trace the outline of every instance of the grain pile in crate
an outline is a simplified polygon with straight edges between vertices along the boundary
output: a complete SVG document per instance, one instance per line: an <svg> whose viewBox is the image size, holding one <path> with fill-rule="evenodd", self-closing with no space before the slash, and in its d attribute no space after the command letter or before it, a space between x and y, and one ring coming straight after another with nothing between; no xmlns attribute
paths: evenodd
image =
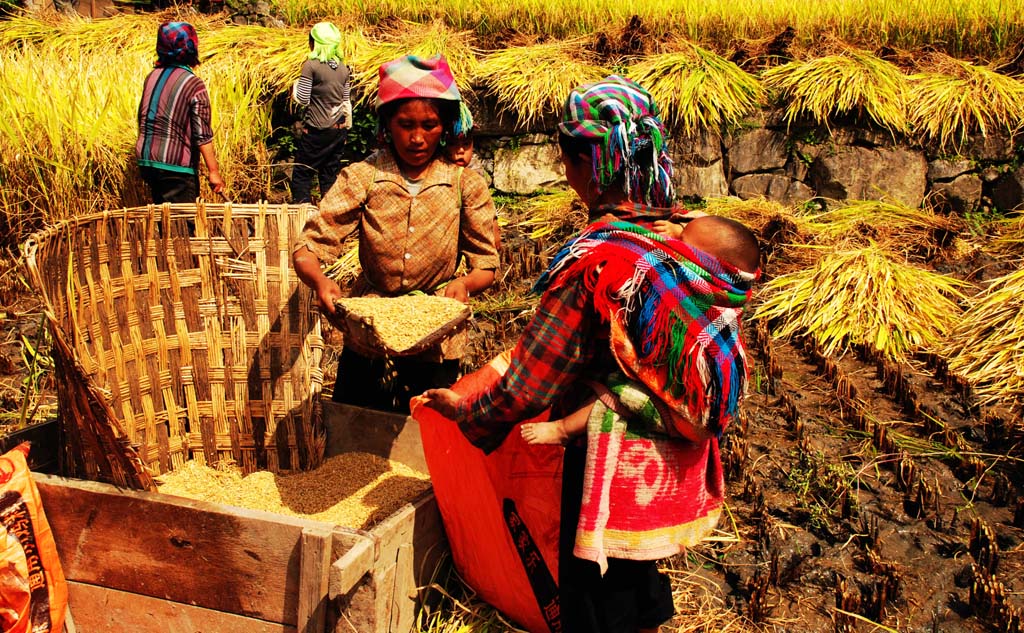
<svg viewBox="0 0 1024 633"><path fill-rule="evenodd" d="M457 328L469 315L469 310L465 303L445 297L417 294L395 297L354 297L337 300L336 305L344 320L343 326L349 341L361 350L387 354L403 354L423 350Z"/></svg>
<svg viewBox="0 0 1024 633"><path fill-rule="evenodd" d="M262 471L243 476L237 467L229 466L216 469L192 461L177 470L158 478L159 492L198 500L306 518L352 528L365 529L396 512L401 506L415 499L430 487L429 476L398 462L367 453L351 452L329 458L316 470L285 475Z"/></svg>

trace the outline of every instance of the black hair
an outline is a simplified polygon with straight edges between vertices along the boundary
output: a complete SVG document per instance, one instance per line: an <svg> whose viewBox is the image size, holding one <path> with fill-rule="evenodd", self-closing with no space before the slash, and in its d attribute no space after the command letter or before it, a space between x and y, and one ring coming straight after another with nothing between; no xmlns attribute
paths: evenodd
<svg viewBox="0 0 1024 633"><path fill-rule="evenodd" d="M594 157L593 151L596 141L589 139L571 136L560 132L558 136L559 146L562 152L575 166L581 162L581 157ZM659 167L656 165L657 157L654 151L654 145L648 139L646 143L641 143L636 147L634 159L643 174L650 174ZM622 172L615 175L614 180L603 189L619 188L625 190L625 183L626 173ZM634 194L629 197L636 202L644 202L643 191L635 190ZM596 181L595 186L600 185ZM636 198L636 194L642 197Z"/></svg>
<svg viewBox="0 0 1024 633"><path fill-rule="evenodd" d="M563 154L575 165L581 162L581 156L591 157L593 144L590 140L582 138L570 136L560 132L558 138L559 146Z"/></svg>
<svg viewBox="0 0 1024 633"><path fill-rule="evenodd" d="M744 271L751 272L759 268L761 255L759 242L755 234L744 224L734 219L721 216L708 215L691 220L690 223L699 223L711 225L703 230L713 232L717 251L715 255Z"/></svg>

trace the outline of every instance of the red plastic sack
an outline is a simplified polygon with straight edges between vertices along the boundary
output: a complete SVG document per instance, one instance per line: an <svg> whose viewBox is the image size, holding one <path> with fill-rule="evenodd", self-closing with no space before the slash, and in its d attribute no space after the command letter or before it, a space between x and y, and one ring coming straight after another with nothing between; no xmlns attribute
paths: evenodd
<svg viewBox="0 0 1024 633"><path fill-rule="evenodd" d="M0 456L0 630L4 633L59 633L63 628L65 611L67 604L67 586L51 531L45 516L37 489L26 461L29 445L25 443Z"/></svg>
<svg viewBox="0 0 1024 633"><path fill-rule="evenodd" d="M434 490L450 544L454 563L462 577L482 598L509 618L533 633L557 632L561 630L559 623L557 578L561 472L563 449L555 445L527 445L517 429L513 429L501 446L489 456L470 444L454 423L413 399L412 415L419 422L424 451ZM507 367L507 355L501 355L483 368L461 379L452 389L462 394L477 392L497 380Z"/></svg>

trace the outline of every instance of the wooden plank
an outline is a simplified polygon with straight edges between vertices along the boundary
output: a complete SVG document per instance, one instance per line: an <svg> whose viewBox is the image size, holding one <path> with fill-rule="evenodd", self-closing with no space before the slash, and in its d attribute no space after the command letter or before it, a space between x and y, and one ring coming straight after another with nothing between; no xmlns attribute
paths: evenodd
<svg viewBox="0 0 1024 633"><path fill-rule="evenodd" d="M413 546L411 542L406 542L399 545L396 552L395 567L395 581L392 601L394 606L391 614L390 631L412 631L415 620L416 603L418 596L417 586L415 583Z"/></svg>
<svg viewBox="0 0 1024 633"><path fill-rule="evenodd" d="M374 579L377 590L377 603L376 611L379 621L388 622L388 627L379 629L383 633L406 633L413 629L418 601L418 588L430 582L437 567L437 563L447 548L442 522L433 493L404 506L372 529L370 533L378 538L378 545Z"/></svg>
<svg viewBox="0 0 1024 633"><path fill-rule="evenodd" d="M355 406L323 401L323 418L326 430L325 456L329 457L347 452L364 452L380 456L406 465L425 474L428 470L422 447L418 423L414 418L395 413L385 412Z"/></svg>
<svg viewBox="0 0 1024 633"><path fill-rule="evenodd" d="M356 544L331 565L328 596L333 599L348 593L373 567L375 554L375 543L373 539L366 538Z"/></svg>
<svg viewBox="0 0 1024 633"><path fill-rule="evenodd" d="M289 625L297 622L302 529L324 529L326 524L293 517L224 506L153 493L120 490L107 484L35 475L67 579ZM329 526L337 540L345 532Z"/></svg>
<svg viewBox="0 0 1024 633"><path fill-rule="evenodd" d="M373 543L372 573L369 577L357 576L360 565L344 565L340 558L332 565L331 594L340 610L334 629L334 633L407 633L413 629L418 601L417 588L430 582L439 562L448 548L435 497L430 493L405 506L370 530L367 546ZM353 560L365 560L370 554L357 545L345 553ZM347 591L340 590L350 585Z"/></svg>
<svg viewBox="0 0 1024 633"><path fill-rule="evenodd" d="M374 627L371 633L409 633L409 631L393 631L391 627L392 615L395 608L395 596L396 566L393 560L389 561L380 560L374 574L374 582L376 589L376 603L374 607Z"/></svg>
<svg viewBox="0 0 1024 633"><path fill-rule="evenodd" d="M301 633L321 633L325 630L328 586L331 565L332 541L332 529L324 528L304 528L301 537L301 562L299 582L299 601L296 628Z"/></svg>
<svg viewBox="0 0 1024 633"><path fill-rule="evenodd" d="M69 604L74 609L78 633L204 633L296 633L295 627L226 613L194 606L77 582L69 581Z"/></svg>
<svg viewBox="0 0 1024 633"><path fill-rule="evenodd" d="M65 610L65 618L64 622L63 633L78 633L78 631L73 618L70 610L70 606L68 605Z"/></svg>
<svg viewBox="0 0 1024 633"><path fill-rule="evenodd" d="M449 559L450 549L435 495L431 494L418 500L412 504L415 512L413 535L414 566L415 582L417 587L426 585L439 575L441 563Z"/></svg>

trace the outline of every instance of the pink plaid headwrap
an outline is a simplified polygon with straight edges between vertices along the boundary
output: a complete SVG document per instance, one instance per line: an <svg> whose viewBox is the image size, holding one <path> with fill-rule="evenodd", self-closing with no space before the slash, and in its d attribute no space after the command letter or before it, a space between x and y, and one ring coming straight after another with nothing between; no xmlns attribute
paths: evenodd
<svg viewBox="0 0 1024 633"><path fill-rule="evenodd" d="M408 55L381 65L379 69L379 87L376 102L377 108L388 102L409 98L433 98L454 101L462 101L450 68L443 56L424 58L412 55Z"/></svg>

